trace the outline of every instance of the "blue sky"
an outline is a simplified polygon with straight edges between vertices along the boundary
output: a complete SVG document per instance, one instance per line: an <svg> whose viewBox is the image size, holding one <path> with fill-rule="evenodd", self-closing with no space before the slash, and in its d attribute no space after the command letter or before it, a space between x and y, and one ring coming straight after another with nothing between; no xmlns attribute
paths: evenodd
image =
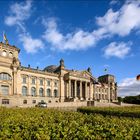
<svg viewBox="0 0 140 140"><path fill-rule="evenodd" d="M36 1L38 0L16 1L9 0L3 1L0 1L0 40L3 41L3 31L6 33L9 43L16 46L21 49L20 56L21 65L27 66L29 63L33 68L38 66L42 70L45 66L53 64L58 65L61 58L63 58L65 62L65 66L70 69L84 70L91 66L93 75L96 77L105 74L104 69L107 68L109 73L115 75L119 86L119 95L123 96L128 95L135 95L140 93L140 82L136 81L135 78L140 72L140 67L139 63L140 55L140 1L133 0L133 1L128 0L124 1L110 0L75 0L77 1L69 0L46 0Z"/></svg>

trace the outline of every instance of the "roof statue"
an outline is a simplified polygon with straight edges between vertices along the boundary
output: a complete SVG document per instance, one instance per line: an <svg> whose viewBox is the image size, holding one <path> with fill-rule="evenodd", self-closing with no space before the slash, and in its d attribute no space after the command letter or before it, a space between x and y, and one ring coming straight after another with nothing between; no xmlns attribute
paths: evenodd
<svg viewBox="0 0 140 140"><path fill-rule="evenodd" d="M4 40L6 45L9 44L8 40L5 33L3 35L3 40Z"/></svg>

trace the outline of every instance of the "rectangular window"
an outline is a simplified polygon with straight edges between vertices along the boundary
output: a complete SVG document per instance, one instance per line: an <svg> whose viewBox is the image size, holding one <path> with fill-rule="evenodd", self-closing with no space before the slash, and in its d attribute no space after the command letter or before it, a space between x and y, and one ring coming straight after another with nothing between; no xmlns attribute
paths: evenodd
<svg viewBox="0 0 140 140"><path fill-rule="evenodd" d="M32 100L32 103L35 104L36 104L36 100Z"/></svg>
<svg viewBox="0 0 140 140"><path fill-rule="evenodd" d="M56 87L58 86L58 82L55 81L54 84L55 88Z"/></svg>
<svg viewBox="0 0 140 140"><path fill-rule="evenodd" d="M27 100L23 100L23 104L27 104Z"/></svg>
<svg viewBox="0 0 140 140"><path fill-rule="evenodd" d="M98 99L98 94L96 94L96 99Z"/></svg>
<svg viewBox="0 0 140 140"><path fill-rule="evenodd" d="M41 100L41 103L44 103L44 100Z"/></svg>
<svg viewBox="0 0 140 140"><path fill-rule="evenodd" d="M3 78L4 80L8 80L7 75L8 74L3 74Z"/></svg>
<svg viewBox="0 0 140 140"><path fill-rule="evenodd" d="M2 99L2 104L9 104L9 99Z"/></svg>
<svg viewBox="0 0 140 140"><path fill-rule="evenodd" d="M3 80L3 74L0 74L0 80Z"/></svg>
<svg viewBox="0 0 140 140"><path fill-rule="evenodd" d="M51 81L47 80L47 86L50 86L50 82Z"/></svg>
<svg viewBox="0 0 140 140"><path fill-rule="evenodd" d="M22 81L25 85L26 81L26 77L23 77L23 81Z"/></svg>
<svg viewBox="0 0 140 140"><path fill-rule="evenodd" d="M102 94L102 99L104 99L104 94Z"/></svg>
<svg viewBox="0 0 140 140"><path fill-rule="evenodd" d="M3 95L8 95L9 93L9 86L3 85L1 85L1 91Z"/></svg>
<svg viewBox="0 0 140 140"><path fill-rule="evenodd" d="M40 85L43 85L43 80L41 78L40 83Z"/></svg>
<svg viewBox="0 0 140 140"><path fill-rule="evenodd" d="M32 79L32 84L35 84L35 78Z"/></svg>

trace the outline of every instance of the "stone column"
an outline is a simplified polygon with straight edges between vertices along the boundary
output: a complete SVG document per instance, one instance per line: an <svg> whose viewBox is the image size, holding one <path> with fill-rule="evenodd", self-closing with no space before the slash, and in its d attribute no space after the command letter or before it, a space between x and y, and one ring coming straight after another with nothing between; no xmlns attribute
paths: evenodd
<svg viewBox="0 0 140 140"><path fill-rule="evenodd" d="M92 84L93 94L92 92L93 100L97 99L96 98L95 95L96 91L96 87L94 83Z"/></svg>
<svg viewBox="0 0 140 140"><path fill-rule="evenodd" d="M64 102L65 98L64 97L64 78L62 74L61 74L59 78L59 82L60 86L59 84L60 89L58 95L59 93L59 98L61 102Z"/></svg>
<svg viewBox="0 0 140 140"><path fill-rule="evenodd" d="M82 89L82 81L80 81L80 99L83 100Z"/></svg>
<svg viewBox="0 0 140 140"><path fill-rule="evenodd" d="M36 81L36 96L39 96L39 80L37 76Z"/></svg>
<svg viewBox="0 0 140 140"><path fill-rule="evenodd" d="M110 104L110 82L108 85L108 95L107 93L108 97L108 101Z"/></svg>
<svg viewBox="0 0 140 140"><path fill-rule="evenodd" d="M71 80L69 78L69 97L71 97Z"/></svg>
<svg viewBox="0 0 140 140"><path fill-rule="evenodd" d="M12 95L12 84L9 84L9 95Z"/></svg>
<svg viewBox="0 0 140 140"><path fill-rule="evenodd" d="M71 83L71 97L74 98L74 84L72 80Z"/></svg>
<svg viewBox="0 0 140 140"><path fill-rule="evenodd" d="M115 88L115 100L117 100L117 90Z"/></svg>
<svg viewBox="0 0 140 140"><path fill-rule="evenodd" d="M88 100L88 93L87 82L85 82L85 99Z"/></svg>
<svg viewBox="0 0 140 140"><path fill-rule="evenodd" d="M64 96L65 100L67 96L67 83L68 82L64 81Z"/></svg>
<svg viewBox="0 0 140 140"><path fill-rule="evenodd" d="M74 84L74 90L75 98L77 98L77 81L75 79Z"/></svg>
<svg viewBox="0 0 140 140"><path fill-rule="evenodd" d="M102 88L100 88L100 100L102 103L102 96L103 92L102 94Z"/></svg>
<svg viewBox="0 0 140 140"><path fill-rule="evenodd" d="M90 100L93 100L93 84L90 82L89 90L90 94Z"/></svg>
<svg viewBox="0 0 140 140"><path fill-rule="evenodd" d="M66 85L66 97L69 97L69 84L67 80Z"/></svg>
<svg viewBox="0 0 140 140"><path fill-rule="evenodd" d="M17 70L18 69L14 68L13 75L13 94L16 95L17 95Z"/></svg>
<svg viewBox="0 0 140 140"><path fill-rule="evenodd" d="M31 92L30 83L30 75L28 75L28 85L27 96L31 96Z"/></svg>
<svg viewBox="0 0 140 140"><path fill-rule="evenodd" d="M46 83L46 79L44 79L44 91L43 95L44 97L47 96Z"/></svg>
<svg viewBox="0 0 140 140"><path fill-rule="evenodd" d="M51 97L54 97L54 82L52 78L51 83Z"/></svg>
<svg viewBox="0 0 140 140"><path fill-rule="evenodd" d="M75 79L74 84L74 89L75 97L74 101L77 101L78 100L77 89L77 81Z"/></svg>

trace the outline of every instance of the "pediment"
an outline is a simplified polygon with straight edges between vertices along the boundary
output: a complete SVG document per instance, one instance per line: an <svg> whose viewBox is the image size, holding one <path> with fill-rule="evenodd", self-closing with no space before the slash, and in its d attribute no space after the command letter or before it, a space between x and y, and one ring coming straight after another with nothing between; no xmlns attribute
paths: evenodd
<svg viewBox="0 0 140 140"><path fill-rule="evenodd" d="M91 74L86 71L73 71L69 73L69 75L77 77L81 77L84 78L89 79L93 76Z"/></svg>
<svg viewBox="0 0 140 140"><path fill-rule="evenodd" d="M82 71L82 76L86 78L92 78L92 74L90 74L90 73L86 71Z"/></svg>

